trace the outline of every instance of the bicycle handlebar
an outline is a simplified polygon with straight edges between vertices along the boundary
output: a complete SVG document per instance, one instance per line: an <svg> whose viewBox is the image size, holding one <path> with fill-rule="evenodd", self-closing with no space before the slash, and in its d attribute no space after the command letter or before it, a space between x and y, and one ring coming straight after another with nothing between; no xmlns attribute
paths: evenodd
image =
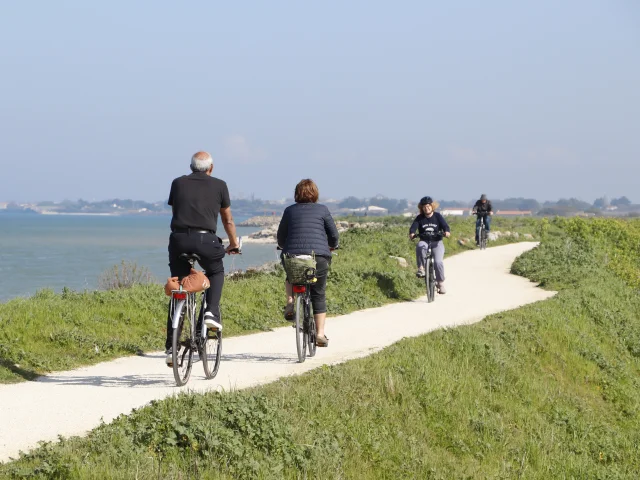
<svg viewBox="0 0 640 480"><path fill-rule="evenodd" d="M340 246L336 246L338 247L330 247L330 251L333 252L335 250L341 249L340 248ZM277 244L276 250L278 251L282 251L284 249L278 245Z"/></svg>
<svg viewBox="0 0 640 480"><path fill-rule="evenodd" d="M227 252L232 255L240 255L242 254L242 250L243 240L242 235L238 240L238 247L230 250Z"/></svg>
<svg viewBox="0 0 640 480"><path fill-rule="evenodd" d="M438 233L434 233L434 234L429 236L433 236L431 237L441 236L445 237L446 231L442 230L439 230ZM420 236L420 235L416 233L417 234L412 234L415 236L410 240L415 240L417 237L419 240Z"/></svg>

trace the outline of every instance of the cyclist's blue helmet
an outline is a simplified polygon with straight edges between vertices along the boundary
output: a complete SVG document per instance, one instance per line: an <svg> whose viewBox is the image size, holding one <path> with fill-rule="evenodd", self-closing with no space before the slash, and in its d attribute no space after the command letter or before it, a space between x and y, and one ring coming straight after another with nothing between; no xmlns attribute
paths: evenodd
<svg viewBox="0 0 640 480"><path fill-rule="evenodd" d="M421 199L419 203L421 205L433 204L433 200L430 196L426 196L422 198Z"/></svg>

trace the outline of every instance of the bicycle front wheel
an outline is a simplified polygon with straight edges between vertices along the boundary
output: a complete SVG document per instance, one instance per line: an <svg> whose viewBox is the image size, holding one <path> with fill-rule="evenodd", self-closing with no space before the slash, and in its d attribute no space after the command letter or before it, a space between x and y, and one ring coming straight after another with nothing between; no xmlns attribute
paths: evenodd
<svg viewBox="0 0 640 480"><path fill-rule="evenodd" d="M299 363L303 363L305 361L306 355L305 335L303 321L304 323L304 314L302 300L302 295L297 294L296 299L295 314L295 318L296 344Z"/></svg>
<svg viewBox="0 0 640 480"><path fill-rule="evenodd" d="M201 355L205 376L208 379L212 379L217 375L220 365L222 345L222 331L207 329L206 338L202 340Z"/></svg>
<svg viewBox="0 0 640 480"><path fill-rule="evenodd" d="M192 341L194 330L194 317L195 307L190 300L180 301L174 312L174 318L179 318L177 327L173 330L172 349L173 370L175 381L178 386L184 386L189 380L193 362L193 356Z"/></svg>
<svg viewBox="0 0 640 480"><path fill-rule="evenodd" d="M307 331L308 347L308 353L309 357L315 356L317 347L316 342L317 337L316 326L314 315L313 311L311 306L309 306L308 313L308 327Z"/></svg>
<svg viewBox="0 0 640 480"><path fill-rule="evenodd" d="M480 232L481 236L480 241L481 245L481 249L486 249L487 243L487 235L486 228L483 227Z"/></svg>
<svg viewBox="0 0 640 480"><path fill-rule="evenodd" d="M432 258L428 258L427 261L425 280L426 285L428 302L430 303L434 301L435 297L435 282L436 284L435 275L435 270L434 263Z"/></svg>

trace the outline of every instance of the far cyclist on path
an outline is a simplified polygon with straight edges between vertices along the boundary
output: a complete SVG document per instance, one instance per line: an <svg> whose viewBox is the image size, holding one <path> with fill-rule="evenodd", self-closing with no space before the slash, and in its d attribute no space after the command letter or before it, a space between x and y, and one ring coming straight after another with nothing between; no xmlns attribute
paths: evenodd
<svg viewBox="0 0 640 480"><path fill-rule="evenodd" d="M472 210L472 214L477 216L476 223L475 236L476 246L480 246L479 243L479 239L478 235L481 222L481 219L484 218L485 227L487 234L490 232L491 216L493 213L492 204L487 198L486 194L482 194L479 200L475 204Z"/></svg>
<svg viewBox="0 0 640 480"><path fill-rule="evenodd" d="M190 264L179 256L184 253L197 254L200 258L199 262L210 282L210 287L206 293L207 309L204 314L204 321L208 328L222 330L219 307L224 281L224 273L223 258L226 253L232 254L238 251L238 245L235 226L231 212L229 191L226 183L222 180L211 176L214 167L211 154L201 151L193 155L190 166L192 173L174 179L171 185L168 203L172 208L171 231L168 248L171 276L182 278L190 274ZM166 356L167 365L172 362L172 318L167 318ZM222 224L229 238L229 244L225 251L220 238L216 235L218 215L222 217Z"/></svg>
<svg viewBox="0 0 640 480"><path fill-rule="evenodd" d="M438 203L433 201L429 196L421 198L418 208L421 213L415 218L410 228L409 234L410 240L419 235L420 240L416 247L417 274L420 278L425 276L425 271L427 248L429 245L434 253L435 272L438 291L441 294L447 293L444 286L445 277L443 264L445 249L442 239L450 236L450 228L443 216L438 212L434 211L438 208Z"/></svg>

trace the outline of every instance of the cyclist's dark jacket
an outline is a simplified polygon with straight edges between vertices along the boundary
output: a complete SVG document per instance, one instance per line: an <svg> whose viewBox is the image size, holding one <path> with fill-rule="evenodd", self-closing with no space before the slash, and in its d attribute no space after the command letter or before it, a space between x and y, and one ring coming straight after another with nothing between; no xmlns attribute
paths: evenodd
<svg viewBox="0 0 640 480"><path fill-rule="evenodd" d="M428 218L422 213L415 218L408 232L413 233L417 230L421 240L426 241L439 241L443 238L440 231L450 232L450 228L443 216L438 212L433 212L432 216Z"/></svg>
<svg viewBox="0 0 640 480"><path fill-rule="evenodd" d="M315 253L315 255L325 256L331 258L329 247L334 248L338 247L339 234L334 221L327 207L321 204L313 203L297 203L286 208L280 222L277 234L278 245L283 248L283 253L288 254L301 255Z"/></svg>
<svg viewBox="0 0 640 480"><path fill-rule="evenodd" d="M484 215L486 216L489 212L493 210L492 207L491 203L488 199L487 202L483 204L481 200L479 200L475 203L474 208L479 214Z"/></svg>

